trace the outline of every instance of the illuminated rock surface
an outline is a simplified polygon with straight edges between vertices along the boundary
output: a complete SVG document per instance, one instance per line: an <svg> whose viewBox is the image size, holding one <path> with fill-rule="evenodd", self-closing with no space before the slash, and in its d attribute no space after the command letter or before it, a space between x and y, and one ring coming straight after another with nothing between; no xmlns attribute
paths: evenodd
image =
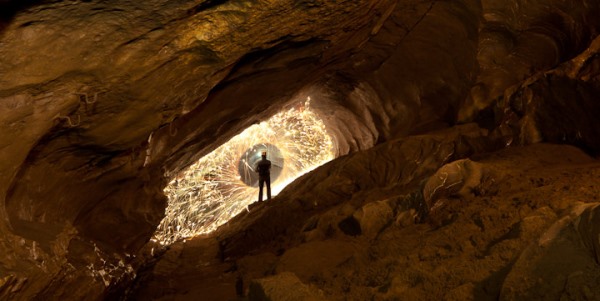
<svg viewBox="0 0 600 301"><path fill-rule="evenodd" d="M409 300L497 300L548 299L599 300L598 226L600 132L600 4L596 1L500 1L496 0L432 1L405 0L339 1L150 0L146 1L4 1L0 3L0 300L48 300L153 299L226 300L236 298L236 278L242 277L245 291L250 283L260 284L266 293L269 281L302 287L307 295L332 300L404 299ZM166 200L162 190L171 177L245 128L271 116L290 103L311 96L315 108L331 132L340 157L291 184L271 202L256 204L211 235L175 244L166 250L147 242L163 217ZM445 171L455 172L456 188L443 181Z"/></svg>

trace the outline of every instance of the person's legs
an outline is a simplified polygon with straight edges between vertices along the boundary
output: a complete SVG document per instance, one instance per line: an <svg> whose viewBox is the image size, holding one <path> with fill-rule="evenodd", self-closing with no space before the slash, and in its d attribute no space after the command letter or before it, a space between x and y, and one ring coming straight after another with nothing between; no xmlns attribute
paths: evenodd
<svg viewBox="0 0 600 301"><path fill-rule="evenodd" d="M259 178L259 196L258 200L259 202L262 201L263 194L263 190L264 182L265 182L263 178Z"/></svg>
<svg viewBox="0 0 600 301"><path fill-rule="evenodd" d="M270 200L271 198L271 192L270 181L270 177L269 177L267 178L266 178L267 194L267 200Z"/></svg>

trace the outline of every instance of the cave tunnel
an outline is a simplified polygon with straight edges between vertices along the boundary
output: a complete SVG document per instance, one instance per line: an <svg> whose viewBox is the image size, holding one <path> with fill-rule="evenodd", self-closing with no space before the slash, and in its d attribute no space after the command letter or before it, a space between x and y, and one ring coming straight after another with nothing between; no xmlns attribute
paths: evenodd
<svg viewBox="0 0 600 301"><path fill-rule="evenodd" d="M471 0L449 1L378 0L369 1L295 0L252 1L232 0L147 0L80 0L24 1L3 0L0 9L0 300L600 300L600 198L600 2L583 0ZM226 154L227 143L252 128L270 122L286 130L287 123L269 120L281 113L297 119L309 112L322 123L323 134L314 134L306 143L296 135L278 146L271 137L242 146L225 163L244 188L256 185L245 166L263 148L271 152L282 175L295 162L287 157L285 147L327 144L332 157L290 181L271 201L242 203L227 193L212 204L181 202L182 210L170 214L169 185L185 179L185 171L212 156ZM195 231L163 241L155 239L167 217L175 223L227 202L237 207L208 231ZM212 171L201 171L199 177L222 192L233 188ZM300 152L307 158L319 157L320 151ZM284 131L273 135L284 140ZM191 220L195 227L205 221Z"/></svg>

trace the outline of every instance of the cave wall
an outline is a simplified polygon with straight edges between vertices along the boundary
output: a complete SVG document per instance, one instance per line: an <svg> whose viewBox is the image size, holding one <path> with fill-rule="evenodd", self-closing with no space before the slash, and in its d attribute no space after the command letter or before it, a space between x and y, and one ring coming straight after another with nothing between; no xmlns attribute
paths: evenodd
<svg viewBox="0 0 600 301"><path fill-rule="evenodd" d="M294 91L318 78L321 67L354 46L354 40L343 47L330 47L354 38L366 41L367 35L355 34L356 29L374 26L384 18L383 11L391 5L389 1L347 2L338 10L336 2L310 2L280 1L266 4L243 1L212 2L200 1L153 1L141 3L133 1L89 2L71 1L39 2L13 6L17 10L2 22L0 77L3 115L0 189L2 246L2 294L28 299L33 297L56 296L72 289L70 298L76 299L101 294L105 287L131 272L130 258L151 235L163 212L165 197L159 192L165 183L164 174L179 170L241 129L274 113Z"/></svg>
<svg viewBox="0 0 600 301"><path fill-rule="evenodd" d="M384 142L473 120L494 128L509 141L524 143L544 141L571 143L597 152L595 125L581 131L597 114L597 46L587 49L600 28L600 4L593 1L359 1L272 1L267 3L247 1L130 1L34 1L18 5L8 0L0 29L0 165L0 253L9 254L0 258L0 294L29 298L65 294L69 287L83 287L71 293L73 298L101 294L107 286L131 272L126 264L148 239L161 218L166 201L161 191L167 179L241 130L277 112L291 100L310 96L334 137L340 155L367 149ZM577 120L578 108L568 113L574 120L559 131L550 125L562 119L548 102L571 107L564 99L573 99L591 115ZM580 68L555 68L562 62L581 62ZM531 99L539 99L539 107L521 107ZM110 276L99 275L100 271L111 271ZM558 75L543 75L554 69Z"/></svg>

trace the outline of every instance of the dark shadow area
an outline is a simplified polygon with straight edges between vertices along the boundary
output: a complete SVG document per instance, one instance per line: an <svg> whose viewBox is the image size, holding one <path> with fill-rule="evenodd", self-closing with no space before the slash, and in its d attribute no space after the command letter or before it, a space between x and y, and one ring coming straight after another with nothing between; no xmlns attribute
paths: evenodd
<svg viewBox="0 0 600 301"><path fill-rule="evenodd" d="M223 4L227 2L227 0L206 0L197 5L188 11L188 15L193 15L203 11L205 11Z"/></svg>
<svg viewBox="0 0 600 301"><path fill-rule="evenodd" d="M301 41L294 41L292 36L284 36L277 40L270 42L275 46L265 49L256 49L241 57L229 73L229 75L213 88L213 92L221 90L233 81L238 81L251 75L261 73L279 68L284 69L285 67L294 68L298 68L304 65L318 62L321 54L329 42L316 39L312 39Z"/></svg>
<svg viewBox="0 0 600 301"><path fill-rule="evenodd" d="M473 296L475 300L499 300L500 293L505 280L508 274L511 270L515 262L514 260L507 265L494 272L488 277L475 285L474 294Z"/></svg>
<svg viewBox="0 0 600 301"><path fill-rule="evenodd" d="M0 0L0 36L4 30L12 21L15 15L21 11L25 10L36 5L47 3L55 2L59 2L61 1L41 0Z"/></svg>
<svg viewBox="0 0 600 301"><path fill-rule="evenodd" d="M352 216L350 216L343 220L338 223L338 227L347 235L353 236L357 236L361 234L362 230L359 222Z"/></svg>

